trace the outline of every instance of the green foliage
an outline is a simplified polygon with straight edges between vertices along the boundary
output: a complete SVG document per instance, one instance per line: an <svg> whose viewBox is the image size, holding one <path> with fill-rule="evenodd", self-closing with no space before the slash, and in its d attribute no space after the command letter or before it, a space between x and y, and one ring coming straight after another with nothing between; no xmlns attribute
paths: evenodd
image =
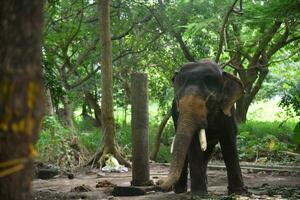
<svg viewBox="0 0 300 200"><path fill-rule="evenodd" d="M300 81L298 81L297 85L292 85L284 94L281 100L280 105L280 106L285 108L289 114L289 115L293 115L294 112L297 117L300 117ZM295 127L293 133L294 133L293 138L293 142L296 144L300 145L300 122L298 122Z"/></svg>
<svg viewBox="0 0 300 200"><path fill-rule="evenodd" d="M292 85L289 90L287 90L284 94L280 103L280 107L281 106L287 109L287 110L291 110L291 107L295 112L296 116L299 116L300 118L300 81L298 81L297 85L290 84Z"/></svg>
<svg viewBox="0 0 300 200"><path fill-rule="evenodd" d="M80 144L81 144L91 153L96 152L100 147L102 134L100 128L94 126L93 122L89 120L82 120L82 118L79 118L79 119L75 121L75 126L78 131L77 132Z"/></svg>
<svg viewBox="0 0 300 200"><path fill-rule="evenodd" d="M296 150L296 146L293 142L293 128L295 124L294 122L288 122L284 124L277 121L273 122L259 121L248 121L247 123L239 126L238 144L239 150L239 155L242 160L251 161L259 160L266 162L270 161L289 162L293 162L295 158L287 156L281 157L284 155L284 151L290 151L292 152Z"/></svg>
<svg viewBox="0 0 300 200"><path fill-rule="evenodd" d="M40 134L40 137L37 144L37 149L39 153L39 159L47 163L50 163L66 167L72 166L71 159L73 156L73 152L69 145L71 134L70 130L63 127L57 119L52 117L45 117L42 126L42 130Z"/></svg>
<svg viewBox="0 0 300 200"><path fill-rule="evenodd" d="M128 154L132 151L130 127L124 120L123 113L129 109L130 97L130 76L132 72L140 71L148 73L150 105L158 105L150 114L151 122L149 140L153 145L155 134L162 116L170 107L173 96L173 90L171 80L174 73L187 60L182 47L174 35L179 35L192 56L197 60L209 57L214 57L218 48L220 27L228 7L233 4L233 0L201 0L197 1L185 0L177 1L111 1L111 21L113 49L113 97L116 112L117 134L116 139ZM101 50L99 44L99 27L96 1L76 1L48 0L45 6L45 21L43 49L42 53L43 69L46 88L50 90L56 108L61 107L61 97L66 94L69 98L74 110L80 110L85 101L84 92L94 93L98 103L101 101L101 91L99 62ZM270 72L252 107L257 107L249 113L250 122L240 127L240 151L243 159L254 159L258 152L260 157L262 152L278 152L284 150L295 150L292 142L293 132L289 123L279 126L279 122L256 122L257 118L263 121L272 121L286 118L286 113L281 110L277 109L277 104L270 104L269 99L283 94L282 105L287 108L291 108L299 114L299 89L289 83L294 83L300 78L299 57L299 39L279 49L269 60ZM241 57L242 71L247 70L251 57L275 21L282 21L280 28L263 51L269 51L272 44L276 44L285 33L287 26L289 31L287 38L292 39L299 37L300 33L299 23L300 15L298 11L300 1L294 0L281 1L277 0L268 1L262 0L243 1L243 15L231 13L226 29L224 51L221 58L221 62L226 62L235 56L238 51ZM39 144L40 156L48 161L55 162L70 155L68 141L70 137L70 131L61 126L57 119L51 118L45 118ZM102 135L100 129L94 127L91 121L85 121L76 116L75 123L79 140L91 153L99 149ZM159 162L168 162L170 157L169 148L174 131L171 121L164 131L163 140L158 157ZM267 99L268 103L261 105L261 103ZM274 114L275 107L278 114ZM236 71L230 68L231 73ZM118 114L120 109L123 114Z"/></svg>
<svg viewBox="0 0 300 200"><path fill-rule="evenodd" d="M293 133L294 133L293 138L293 142L296 144L300 145L300 122L298 122L295 127Z"/></svg>
<svg viewBox="0 0 300 200"><path fill-rule="evenodd" d="M127 154L131 154L132 150L131 133L131 127L127 124L126 124L122 126L117 130L117 134L116 138L119 145L120 144L122 147L123 151Z"/></svg>

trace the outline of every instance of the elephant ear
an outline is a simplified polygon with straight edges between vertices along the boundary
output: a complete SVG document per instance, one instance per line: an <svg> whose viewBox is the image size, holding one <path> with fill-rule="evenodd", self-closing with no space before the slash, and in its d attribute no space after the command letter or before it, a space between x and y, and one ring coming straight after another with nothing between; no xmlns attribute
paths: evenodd
<svg viewBox="0 0 300 200"><path fill-rule="evenodd" d="M237 100L244 94L244 87L242 82L237 78L229 73L223 72L224 87L223 90L223 97L221 105L221 108L225 115L230 116L231 116L231 109L234 105Z"/></svg>

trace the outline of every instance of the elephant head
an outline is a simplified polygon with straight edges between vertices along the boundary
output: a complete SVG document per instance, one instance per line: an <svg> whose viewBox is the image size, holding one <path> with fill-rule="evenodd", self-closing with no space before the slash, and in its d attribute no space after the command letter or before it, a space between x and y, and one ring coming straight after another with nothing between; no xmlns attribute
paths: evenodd
<svg viewBox="0 0 300 200"><path fill-rule="evenodd" d="M160 187L164 190L169 192L179 179L191 140L194 134L198 132L200 145L202 151L205 151L207 144L205 130L208 125L208 116L213 116L215 113L222 112L229 117L231 116L231 109L236 101L240 98L243 93L243 85L239 79L228 73L222 71L217 64L207 60L189 63L182 66L179 72L176 73L173 79L173 82L177 111L179 115L177 122L176 135L175 135L171 149L172 153L172 158L168 177Z"/></svg>

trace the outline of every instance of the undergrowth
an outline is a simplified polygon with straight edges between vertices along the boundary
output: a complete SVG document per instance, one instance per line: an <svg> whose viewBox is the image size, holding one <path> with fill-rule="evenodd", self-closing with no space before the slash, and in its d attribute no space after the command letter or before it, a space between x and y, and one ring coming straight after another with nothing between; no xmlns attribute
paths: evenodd
<svg viewBox="0 0 300 200"><path fill-rule="evenodd" d="M293 141L293 130L296 122L290 121L282 123L278 121L272 122L250 121L246 121L248 122L239 126L238 142L239 154L241 160L249 161L264 162L284 162L282 163L299 162L300 157L295 154L297 146Z"/></svg>
<svg viewBox="0 0 300 200"><path fill-rule="evenodd" d="M267 162L282 162L280 163L300 162L299 157L293 154L296 150L296 144L293 144L292 138L294 123L289 121L284 123L278 121L272 122L263 122L251 120L239 126L238 143L239 153L240 159L244 161ZM69 160L72 155L72 150L69 145L70 135L70 131L62 126L58 119L51 117L45 117L37 146L39 153L39 160L49 163L54 163L58 165L67 160ZM75 125L77 134L80 144L84 146L90 155L96 152L101 146L102 133L100 127L95 127L91 121L77 120L76 118ZM160 150L156 161L165 163L170 161L170 146L174 131L173 125L171 119L165 128L161 141ZM117 124L116 133L116 139L126 154L130 155L132 150L130 124L122 123L121 125ZM155 120L156 122L151 121L149 129L149 144L150 152L152 150L159 120Z"/></svg>

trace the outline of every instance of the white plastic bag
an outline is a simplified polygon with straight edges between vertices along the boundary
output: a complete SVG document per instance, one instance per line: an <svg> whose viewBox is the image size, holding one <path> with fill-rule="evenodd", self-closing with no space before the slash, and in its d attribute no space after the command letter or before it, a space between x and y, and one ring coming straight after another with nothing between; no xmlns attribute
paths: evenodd
<svg viewBox="0 0 300 200"><path fill-rule="evenodd" d="M110 154L106 155L108 156L107 160L105 162L105 168L104 166L101 170L104 172L120 172L118 173L124 172L128 172L128 168L124 166L119 164L116 158Z"/></svg>

